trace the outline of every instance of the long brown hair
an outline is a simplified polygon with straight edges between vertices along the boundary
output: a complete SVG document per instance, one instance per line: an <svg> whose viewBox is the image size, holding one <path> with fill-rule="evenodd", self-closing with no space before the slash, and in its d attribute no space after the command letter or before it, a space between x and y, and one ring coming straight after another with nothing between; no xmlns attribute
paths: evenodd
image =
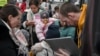
<svg viewBox="0 0 100 56"><path fill-rule="evenodd" d="M8 16L11 15L14 17L16 17L18 14L18 10L21 10L19 8L14 5L8 4L7 4L3 7L2 8L0 11L0 18L6 22L8 21Z"/></svg>

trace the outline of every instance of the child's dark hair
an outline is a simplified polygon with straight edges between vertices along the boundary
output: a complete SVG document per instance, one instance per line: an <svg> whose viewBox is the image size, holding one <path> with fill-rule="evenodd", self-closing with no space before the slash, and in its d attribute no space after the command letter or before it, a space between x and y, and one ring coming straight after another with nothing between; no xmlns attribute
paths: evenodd
<svg viewBox="0 0 100 56"><path fill-rule="evenodd" d="M39 0L32 0L29 2L29 6L34 5L38 7L40 4Z"/></svg>
<svg viewBox="0 0 100 56"><path fill-rule="evenodd" d="M55 6L54 10L57 11L55 10L59 10L59 6Z"/></svg>

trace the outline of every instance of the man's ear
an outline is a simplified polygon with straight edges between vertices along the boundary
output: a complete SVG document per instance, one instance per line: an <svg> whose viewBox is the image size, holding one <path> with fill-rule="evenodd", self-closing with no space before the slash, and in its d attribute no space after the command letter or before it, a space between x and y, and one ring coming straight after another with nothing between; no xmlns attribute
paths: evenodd
<svg viewBox="0 0 100 56"><path fill-rule="evenodd" d="M9 15L8 18L9 21L11 21L13 16L11 15Z"/></svg>

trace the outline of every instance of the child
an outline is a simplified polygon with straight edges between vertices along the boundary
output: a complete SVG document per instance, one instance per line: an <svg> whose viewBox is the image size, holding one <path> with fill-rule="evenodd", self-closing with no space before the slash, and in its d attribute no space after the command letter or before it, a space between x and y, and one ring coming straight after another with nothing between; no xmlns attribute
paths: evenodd
<svg viewBox="0 0 100 56"><path fill-rule="evenodd" d="M54 13L53 18L59 19L59 6L57 6L53 9L55 10Z"/></svg>
<svg viewBox="0 0 100 56"><path fill-rule="evenodd" d="M54 22L56 26L57 24L59 27L60 37L71 37L73 40L75 36L75 26L70 26L64 21L59 20Z"/></svg>
<svg viewBox="0 0 100 56"><path fill-rule="evenodd" d="M39 40L40 41L44 40L45 39L45 35L48 30L48 28L53 22L54 21L50 20L49 15L47 12L43 12L41 13L40 14L41 18L41 22L40 23L36 25L35 30L36 28L36 33Z"/></svg>

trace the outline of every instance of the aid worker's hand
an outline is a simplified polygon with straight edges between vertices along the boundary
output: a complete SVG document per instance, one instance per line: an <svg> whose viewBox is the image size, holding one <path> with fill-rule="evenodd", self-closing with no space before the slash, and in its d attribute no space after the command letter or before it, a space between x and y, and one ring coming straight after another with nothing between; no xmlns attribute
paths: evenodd
<svg viewBox="0 0 100 56"><path fill-rule="evenodd" d="M58 56L70 56L70 52L67 51L63 49L59 49L56 53L55 51L55 55Z"/></svg>

